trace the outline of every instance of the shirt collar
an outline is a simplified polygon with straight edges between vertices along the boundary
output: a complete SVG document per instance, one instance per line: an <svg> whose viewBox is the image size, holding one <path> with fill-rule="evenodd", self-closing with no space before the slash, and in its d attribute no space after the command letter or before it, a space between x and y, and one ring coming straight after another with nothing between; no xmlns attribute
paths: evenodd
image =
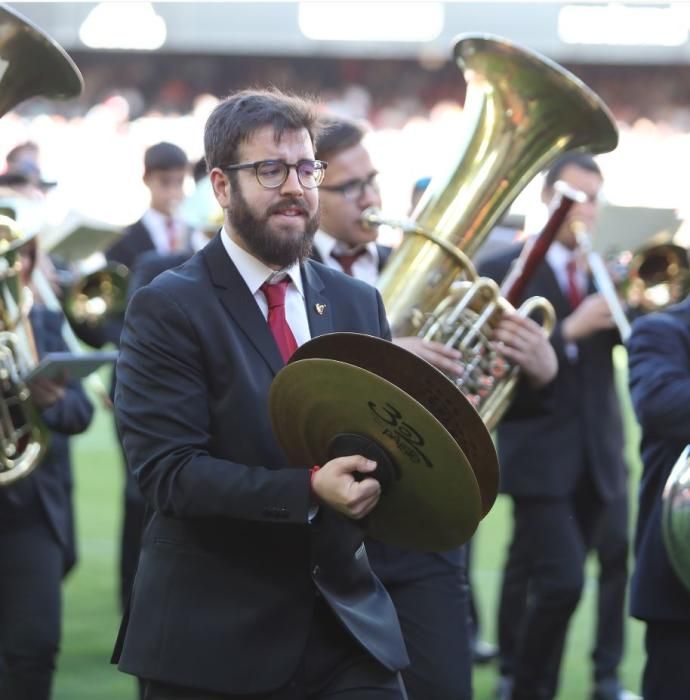
<svg viewBox="0 0 690 700"><path fill-rule="evenodd" d="M258 292L262 285L268 280L272 282L288 276L300 294L304 298L303 286L299 264L295 263L290 267L280 271L275 271L260 260L234 242L223 227L221 231L221 240L226 251L232 261L235 265L253 296Z"/></svg>
<svg viewBox="0 0 690 700"><path fill-rule="evenodd" d="M338 252L344 253L348 252L346 247L342 247L342 244L334 237L320 229L316 233L314 239L314 244L324 263L340 245L343 249ZM374 261L378 262L379 257L377 245L375 241L369 241L364 247L368 255L370 255Z"/></svg>
<svg viewBox="0 0 690 700"><path fill-rule="evenodd" d="M149 208L144 213L142 216L144 223L152 223L157 226L162 230L164 230L168 220L175 220L170 217L155 209Z"/></svg>
<svg viewBox="0 0 690 700"><path fill-rule="evenodd" d="M554 269L565 270L568 263L574 257L576 253L565 246L559 241L554 241L549 248L547 252L547 261Z"/></svg>

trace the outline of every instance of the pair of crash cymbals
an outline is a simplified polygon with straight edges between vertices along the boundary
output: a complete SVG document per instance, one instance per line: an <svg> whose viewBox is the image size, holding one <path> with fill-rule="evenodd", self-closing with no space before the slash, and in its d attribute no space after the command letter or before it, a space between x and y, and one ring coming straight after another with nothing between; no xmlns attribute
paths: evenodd
<svg viewBox="0 0 690 700"><path fill-rule="evenodd" d="M336 333L316 337L300 347L275 378L268 398L274 433L293 466L322 465L338 455L361 454L378 462L374 475L382 484L380 501L363 522L368 535L394 546L425 551L445 551L465 543L494 503L498 487L498 460L489 432L473 406L450 380L421 358L388 341L362 334Z"/></svg>

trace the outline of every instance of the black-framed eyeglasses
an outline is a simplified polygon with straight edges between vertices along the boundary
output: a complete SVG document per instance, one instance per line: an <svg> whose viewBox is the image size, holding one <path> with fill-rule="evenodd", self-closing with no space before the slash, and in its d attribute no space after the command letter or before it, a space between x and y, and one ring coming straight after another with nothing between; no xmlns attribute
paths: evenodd
<svg viewBox="0 0 690 700"><path fill-rule="evenodd" d="M377 178L379 173L375 172L370 174L367 178L361 179L353 179L339 185L323 186L320 188L325 191L340 193L344 198L350 201L356 201L361 198L364 194L367 185L377 192L379 191Z"/></svg>
<svg viewBox="0 0 690 700"><path fill-rule="evenodd" d="M260 185L268 189L274 189L280 187L286 182L291 168L295 168L299 183L306 189L313 189L319 186L323 179L327 165L324 161L303 159L295 163L287 163L281 160L266 160L250 163L230 165L222 167L222 171L233 171L245 169L254 169L256 178Z"/></svg>

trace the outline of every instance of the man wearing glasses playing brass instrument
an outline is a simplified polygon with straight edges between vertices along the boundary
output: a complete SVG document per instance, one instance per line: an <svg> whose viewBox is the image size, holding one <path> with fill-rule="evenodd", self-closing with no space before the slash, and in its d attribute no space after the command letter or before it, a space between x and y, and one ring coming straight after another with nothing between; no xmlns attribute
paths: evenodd
<svg viewBox="0 0 690 700"><path fill-rule="evenodd" d="M439 554L404 551L368 538L367 550L374 569L390 593L397 611L412 664L402 672L410 700L465 700L472 697L471 677L472 657L468 620L469 614L464 552L462 548ZM381 207L381 199L377 183L377 172L363 143L365 132L356 122L334 117L322 117L323 132L317 143L316 156L330 163L320 190L321 224L314 240L314 255L325 264L374 285L391 250L376 243L377 229L362 224L362 214L368 207ZM539 326L531 320L515 316L507 318L497 331L495 339L506 343L506 354L512 361L525 365L528 378L541 387L554 376L557 368L555 355ZM463 373L459 351L443 344L415 337L393 338L395 343L418 355L452 377Z"/></svg>

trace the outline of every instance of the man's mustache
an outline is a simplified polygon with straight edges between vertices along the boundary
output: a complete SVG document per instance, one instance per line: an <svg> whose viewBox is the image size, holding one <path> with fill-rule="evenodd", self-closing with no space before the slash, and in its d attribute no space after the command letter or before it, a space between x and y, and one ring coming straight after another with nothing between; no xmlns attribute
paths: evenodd
<svg viewBox="0 0 690 700"><path fill-rule="evenodd" d="M280 213L289 209L297 209L301 215L308 217L308 210L306 206L306 202L302 199L293 198L291 199L282 201L269 207L267 211L267 216Z"/></svg>

